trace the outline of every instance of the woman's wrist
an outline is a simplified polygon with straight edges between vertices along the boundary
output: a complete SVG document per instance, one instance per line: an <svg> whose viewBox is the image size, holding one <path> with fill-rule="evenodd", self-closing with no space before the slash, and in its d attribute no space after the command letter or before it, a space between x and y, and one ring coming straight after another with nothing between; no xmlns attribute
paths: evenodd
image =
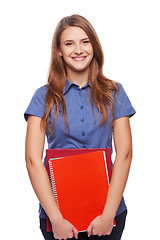
<svg viewBox="0 0 160 240"><path fill-rule="evenodd" d="M59 212L55 213L57 214L52 214L54 215L49 217L49 218L51 222L52 225L53 223L53 225L57 222L63 219L63 217L61 213Z"/></svg>
<svg viewBox="0 0 160 240"><path fill-rule="evenodd" d="M105 220L106 218L109 219L114 219L116 214L114 210L110 208L105 208L102 214L102 216Z"/></svg>

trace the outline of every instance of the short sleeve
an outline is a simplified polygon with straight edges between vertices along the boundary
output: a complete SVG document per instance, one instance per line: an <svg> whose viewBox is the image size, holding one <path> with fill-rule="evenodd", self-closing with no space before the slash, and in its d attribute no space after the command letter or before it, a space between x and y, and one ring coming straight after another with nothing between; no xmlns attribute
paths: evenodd
<svg viewBox="0 0 160 240"><path fill-rule="evenodd" d="M127 116L132 117L136 112L131 103L123 87L120 83L118 83L119 87L119 91L117 95L116 94L116 99L114 107L115 117L115 119L121 118Z"/></svg>
<svg viewBox="0 0 160 240"><path fill-rule="evenodd" d="M24 114L24 117L27 122L28 118L28 115L31 115L36 116L40 118L42 118L45 112L46 108L46 103L45 99L46 97L47 87L45 86L42 87L36 90L26 110Z"/></svg>

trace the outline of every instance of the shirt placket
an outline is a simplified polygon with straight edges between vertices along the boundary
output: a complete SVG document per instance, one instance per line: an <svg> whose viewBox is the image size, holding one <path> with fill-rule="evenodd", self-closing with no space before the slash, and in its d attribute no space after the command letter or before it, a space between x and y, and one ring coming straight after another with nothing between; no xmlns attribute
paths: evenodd
<svg viewBox="0 0 160 240"><path fill-rule="evenodd" d="M80 133L82 141L82 146L80 147L84 148L87 148L87 144L86 139L87 135L86 122L86 111L84 98L85 96L85 89L80 89L79 92L79 105L80 117L79 122L80 120Z"/></svg>

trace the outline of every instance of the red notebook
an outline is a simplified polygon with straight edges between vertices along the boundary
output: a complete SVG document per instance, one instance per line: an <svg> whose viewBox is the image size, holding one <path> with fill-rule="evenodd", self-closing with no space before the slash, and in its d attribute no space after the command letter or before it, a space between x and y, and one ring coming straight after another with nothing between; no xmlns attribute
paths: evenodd
<svg viewBox="0 0 160 240"><path fill-rule="evenodd" d="M49 159L59 157L63 157L76 155L85 153L98 151L101 150L105 151L106 157L107 166L108 170L109 180L110 182L112 169L111 154L111 148L96 148L90 149L84 148L86 149L47 149L46 152L46 168L49 175L49 167L48 163Z"/></svg>
<svg viewBox="0 0 160 240"><path fill-rule="evenodd" d="M109 183L108 171L107 170L106 155L104 151L99 151L87 153L87 149L85 153L77 155L60 158L56 158L52 159L48 160L48 153L47 154L47 166L49 164L50 174L52 186L55 198L58 206L64 218L71 222L79 231L86 231L87 228L92 220L98 215L102 214L106 200ZM50 223L47 218L47 231L52 231ZM49 149L47 152L51 153ZM60 150L62 155L62 150Z"/></svg>

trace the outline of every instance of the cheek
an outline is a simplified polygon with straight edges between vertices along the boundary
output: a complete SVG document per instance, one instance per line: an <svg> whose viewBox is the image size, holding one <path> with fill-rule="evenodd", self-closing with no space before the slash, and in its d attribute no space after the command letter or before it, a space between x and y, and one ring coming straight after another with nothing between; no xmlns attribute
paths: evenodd
<svg viewBox="0 0 160 240"><path fill-rule="evenodd" d="M60 50L61 56L66 57L69 55L69 49L63 47L62 46Z"/></svg>
<svg viewBox="0 0 160 240"><path fill-rule="evenodd" d="M92 46L90 46L87 51L89 51L87 52L91 55L95 55L94 54Z"/></svg>
<svg viewBox="0 0 160 240"><path fill-rule="evenodd" d="M67 59L70 58L74 51L73 52L73 48L72 50L70 49L66 50L63 54L63 58Z"/></svg>

